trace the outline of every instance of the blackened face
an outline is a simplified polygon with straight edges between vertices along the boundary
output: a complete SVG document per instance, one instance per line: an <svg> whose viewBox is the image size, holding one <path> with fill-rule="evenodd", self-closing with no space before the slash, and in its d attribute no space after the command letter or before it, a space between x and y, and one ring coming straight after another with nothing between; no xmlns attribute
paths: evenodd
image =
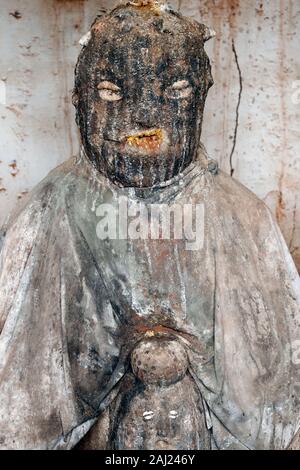
<svg viewBox="0 0 300 470"><path fill-rule="evenodd" d="M80 56L77 68L78 117L83 143L87 154L100 171L106 174L112 180L124 186L149 187L171 178L188 166L195 157L199 143L204 103L211 80L209 61L205 53L200 31L195 35L194 25L188 33L186 23L181 27L179 18L166 19L154 16L143 16L127 11L125 15L114 16L95 25L91 41Z"/></svg>

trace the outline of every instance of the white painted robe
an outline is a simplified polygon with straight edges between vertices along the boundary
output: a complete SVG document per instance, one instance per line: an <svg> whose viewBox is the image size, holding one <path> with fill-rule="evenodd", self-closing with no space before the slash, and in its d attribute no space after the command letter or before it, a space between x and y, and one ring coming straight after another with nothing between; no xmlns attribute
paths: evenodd
<svg viewBox="0 0 300 470"><path fill-rule="evenodd" d="M206 404L207 425L212 431L212 447L222 449L279 449L287 447L299 429L300 354L300 311L300 290L299 277L282 236L268 209L256 196L222 172L214 175L204 171L199 163L189 168L184 175L155 190L138 190L118 187L102 176L84 158L71 160L54 170L32 193L24 206L9 224L1 251L0 274L0 449L39 449L72 448L88 430L118 391L118 383L126 371L127 355L131 347L130 332L138 322L170 325L189 350L190 369ZM117 206L120 196L149 203L205 204L204 245L199 251L186 250L186 240L101 240L95 235L98 222L97 207L104 202Z"/></svg>

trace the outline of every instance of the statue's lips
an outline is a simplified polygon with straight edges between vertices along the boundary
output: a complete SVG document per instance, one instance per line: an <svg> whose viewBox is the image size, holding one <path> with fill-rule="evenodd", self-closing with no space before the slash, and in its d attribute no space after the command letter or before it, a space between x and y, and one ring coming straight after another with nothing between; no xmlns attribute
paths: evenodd
<svg viewBox="0 0 300 470"><path fill-rule="evenodd" d="M162 144L163 140L163 131L160 129L152 129L141 132L126 136L125 141L127 145L133 148L142 150L147 151L155 151L159 150Z"/></svg>

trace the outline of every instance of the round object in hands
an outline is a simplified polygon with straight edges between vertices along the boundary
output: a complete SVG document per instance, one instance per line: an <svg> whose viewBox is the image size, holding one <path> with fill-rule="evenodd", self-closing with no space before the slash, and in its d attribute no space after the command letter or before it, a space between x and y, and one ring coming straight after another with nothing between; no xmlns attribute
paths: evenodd
<svg viewBox="0 0 300 470"><path fill-rule="evenodd" d="M143 339L134 349L131 356L131 363L134 375L146 385L160 385L160 386L173 384L180 380L185 376L188 366L188 358L187 353L184 347L177 339L173 339L161 337L154 337Z"/></svg>

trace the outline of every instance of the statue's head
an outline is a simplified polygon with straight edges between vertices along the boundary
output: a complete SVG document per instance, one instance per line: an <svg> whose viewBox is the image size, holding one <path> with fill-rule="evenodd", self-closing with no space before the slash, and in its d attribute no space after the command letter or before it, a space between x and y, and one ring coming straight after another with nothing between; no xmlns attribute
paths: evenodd
<svg viewBox="0 0 300 470"><path fill-rule="evenodd" d="M120 185L138 187L149 187L171 178L183 170L195 159L200 139L204 105L208 90L213 83L209 61L203 45L212 35L212 31L205 26L184 17L157 1L129 2L96 19L78 60L74 96L74 103L77 109L77 120L86 154L98 170Z"/></svg>

